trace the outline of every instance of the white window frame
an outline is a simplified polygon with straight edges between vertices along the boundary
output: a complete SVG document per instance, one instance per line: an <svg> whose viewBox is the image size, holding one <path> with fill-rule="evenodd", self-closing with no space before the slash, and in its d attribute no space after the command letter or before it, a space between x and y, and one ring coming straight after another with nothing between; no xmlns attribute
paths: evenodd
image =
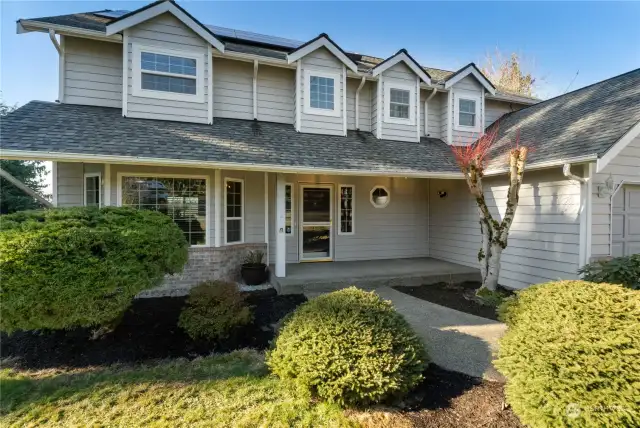
<svg viewBox="0 0 640 428"><path fill-rule="evenodd" d="M285 208L285 235L289 236L293 236L294 234L295 222L295 207L294 188L294 184L286 181L285 186L285 197L286 195L286 187L288 186L290 187L291 203L291 229L288 233L286 230L286 205Z"/></svg>
<svg viewBox="0 0 640 428"><path fill-rule="evenodd" d="M341 115L342 99L341 93L342 89L341 77L341 73L335 73L320 71L313 69L304 69L304 102L303 111L305 114L338 117ZM310 80L312 76L334 79L334 106L333 110L315 108L311 107L310 100L311 102L310 91Z"/></svg>
<svg viewBox="0 0 640 428"><path fill-rule="evenodd" d="M225 245L230 245L243 244L245 241L245 196L246 192L244 179L235 178L231 177L225 177L224 182L224 203L223 207L224 213L224 225L223 229ZM238 182L242 184L241 207L241 217L227 217L227 182ZM227 220L240 220L241 224L240 231L241 236L239 241L235 241L231 242L228 241L227 226Z"/></svg>
<svg viewBox="0 0 640 428"><path fill-rule="evenodd" d="M384 121L387 123L391 123L409 125L416 125L416 83L411 84L398 82L388 79L384 79ZM409 102L409 119L391 117L390 112L390 93L392 89L408 91L410 93Z"/></svg>
<svg viewBox="0 0 640 428"><path fill-rule="evenodd" d="M87 178L92 177L98 177L98 190L99 202L98 207L101 208L102 206L102 196L103 198L102 189L102 172L91 172L89 173L84 173L83 184L83 200L84 206L87 206L87 196L86 191L87 193L86 182Z"/></svg>
<svg viewBox="0 0 640 428"><path fill-rule="evenodd" d="M173 50L150 45L145 45L134 43L132 45L132 96L161 99L175 101L205 103L204 88L204 70L205 56L204 52L189 50ZM141 56L142 52L174 56L196 60L196 76L191 76L175 73L144 70L141 67ZM186 94L146 89L142 89L142 72L162 76L196 79L196 94Z"/></svg>
<svg viewBox="0 0 640 428"><path fill-rule="evenodd" d="M370 191L369 199L372 206L379 209L385 208L389 205L391 198L391 194L387 187L382 185L374 185ZM373 198L373 194L375 190L380 189L378 188L385 190L387 193L387 200L386 204L382 205L376 205L374 202Z"/></svg>
<svg viewBox="0 0 640 428"><path fill-rule="evenodd" d="M355 185L347 184L338 184L337 200L338 210L338 221L337 234L343 236L355 235L355 231L356 223L355 219L356 207L356 194ZM352 228L351 232L341 232L342 218L342 209L341 202L342 188L352 188L352 206L351 210L352 214Z"/></svg>
<svg viewBox="0 0 640 428"><path fill-rule="evenodd" d="M454 129L458 131L475 132L481 132L482 129L481 124L481 99L480 95L465 93L454 93ZM459 106L461 100L475 101L475 126L469 126L461 125L459 119L460 111Z"/></svg>
<svg viewBox="0 0 640 428"><path fill-rule="evenodd" d="M206 208L205 223L205 244L195 245L190 245L190 248L207 247L211 247L211 236L212 232L211 223L211 203L212 199L211 196L210 177L205 175L177 174L158 174L151 172L140 171L134 172L117 172L117 206L122 206L122 182L123 177L151 177L180 178L204 179L206 188L205 195Z"/></svg>

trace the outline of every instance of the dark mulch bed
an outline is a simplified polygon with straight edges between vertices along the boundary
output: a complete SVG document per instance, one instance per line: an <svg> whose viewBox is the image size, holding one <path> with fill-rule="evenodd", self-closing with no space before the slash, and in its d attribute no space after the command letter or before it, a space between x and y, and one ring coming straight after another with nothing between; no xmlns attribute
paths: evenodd
<svg viewBox="0 0 640 428"><path fill-rule="evenodd" d="M121 363L137 363L145 360L182 357L191 358L216 352L227 352L242 348L265 349L274 337L274 332L271 326L306 300L304 295L277 295L274 289L248 293L248 303L253 306L254 320L252 324L238 329L227 339L218 342L192 341L177 324L186 297L173 297L138 299L134 301L115 330L95 340L91 340L91 329L81 328L64 331L39 331L17 332L9 336L1 334L0 356L17 358L16 365L21 368L80 367Z"/></svg>
<svg viewBox="0 0 640 428"><path fill-rule="evenodd" d="M482 285L478 282L472 282L470 281L457 284L450 284L443 282L427 285L423 285L415 287L394 287L396 290L420 299L464 312L493 320L497 320L496 311L494 307L481 304L477 301L473 299L475 292ZM499 289L506 295L512 294L512 291L504 289Z"/></svg>
<svg viewBox="0 0 640 428"><path fill-rule="evenodd" d="M471 428L484 427L505 428L510 427L519 428L524 427L510 409L504 405L504 383L492 382L468 376L461 373L446 370L432 363L424 373L425 380L417 386L399 406L376 408L364 412L352 411L353 416L366 427L415 427L438 428Z"/></svg>

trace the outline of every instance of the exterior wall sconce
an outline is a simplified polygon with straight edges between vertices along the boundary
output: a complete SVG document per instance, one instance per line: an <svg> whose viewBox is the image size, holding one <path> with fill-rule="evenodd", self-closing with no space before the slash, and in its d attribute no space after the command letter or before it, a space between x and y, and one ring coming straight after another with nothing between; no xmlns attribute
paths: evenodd
<svg viewBox="0 0 640 428"><path fill-rule="evenodd" d="M447 191L443 190L438 190L437 193L440 198L446 198L448 195Z"/></svg>
<svg viewBox="0 0 640 428"><path fill-rule="evenodd" d="M613 194L614 186L614 181L612 176L611 173L607 179L606 179L604 183L598 184L597 189L597 193L600 198L612 195Z"/></svg>

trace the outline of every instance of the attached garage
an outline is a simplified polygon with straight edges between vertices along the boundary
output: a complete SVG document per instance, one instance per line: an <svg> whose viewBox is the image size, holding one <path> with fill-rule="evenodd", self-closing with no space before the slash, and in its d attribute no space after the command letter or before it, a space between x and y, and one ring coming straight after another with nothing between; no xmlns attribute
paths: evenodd
<svg viewBox="0 0 640 428"><path fill-rule="evenodd" d="M624 185L616 194L613 199L612 251L612 256L625 256L640 253L640 185Z"/></svg>

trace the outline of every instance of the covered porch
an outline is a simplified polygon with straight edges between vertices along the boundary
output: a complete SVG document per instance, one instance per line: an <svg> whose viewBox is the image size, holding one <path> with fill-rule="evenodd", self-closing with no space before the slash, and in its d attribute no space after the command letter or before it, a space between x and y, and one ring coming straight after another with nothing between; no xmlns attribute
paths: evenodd
<svg viewBox="0 0 640 428"><path fill-rule="evenodd" d="M278 292L284 294L301 293L312 294L327 292L353 285L366 289L373 289L383 286L415 286L423 284L431 284L439 282L457 282L475 280L480 280L479 269L428 257L417 257L415 258L405 258L374 260L303 263L290 263L286 265L287 271L286 277L279 277L272 275L271 282Z"/></svg>

